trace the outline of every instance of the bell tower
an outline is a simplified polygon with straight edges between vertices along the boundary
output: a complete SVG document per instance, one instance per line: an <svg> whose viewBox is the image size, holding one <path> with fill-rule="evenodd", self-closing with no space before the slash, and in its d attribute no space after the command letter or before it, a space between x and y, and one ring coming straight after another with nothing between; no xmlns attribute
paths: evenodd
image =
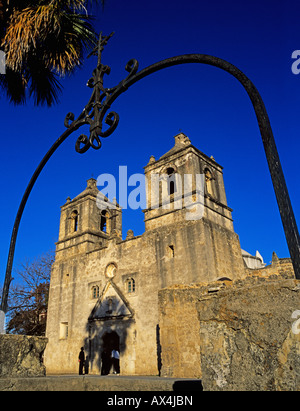
<svg viewBox="0 0 300 411"><path fill-rule="evenodd" d="M214 281L221 278L239 278L243 276L244 266L239 239L233 228L232 211L227 204L223 176L223 168L213 158L209 157L192 145L190 140L184 133L179 133L175 138L175 145L165 154L157 160L151 155L149 163L145 166L147 207L144 211L146 232L156 237L156 249L159 266L160 279L162 287L175 283L189 283L203 281Z"/></svg>
<svg viewBox="0 0 300 411"><path fill-rule="evenodd" d="M192 145L190 140L184 133L180 133L174 137L175 139L175 144L172 149L162 156L157 160L151 155L148 165L144 168L147 182L147 207L145 211L144 209L146 230L158 227L163 225L175 223L181 220L198 220L203 217L215 222L224 227L233 231L231 211L227 204L224 185L222 167L211 157L209 157Z"/></svg>
<svg viewBox="0 0 300 411"><path fill-rule="evenodd" d="M111 236L116 234L121 237L122 233L122 212L120 207L115 202L113 208L106 209L106 204L111 204L107 198L100 193L97 187L97 180L92 178L87 181L87 185L86 189L72 200L68 197L66 202L61 208L61 213L59 233L59 238L56 244L56 252L64 251L69 254L88 252L105 245Z"/></svg>

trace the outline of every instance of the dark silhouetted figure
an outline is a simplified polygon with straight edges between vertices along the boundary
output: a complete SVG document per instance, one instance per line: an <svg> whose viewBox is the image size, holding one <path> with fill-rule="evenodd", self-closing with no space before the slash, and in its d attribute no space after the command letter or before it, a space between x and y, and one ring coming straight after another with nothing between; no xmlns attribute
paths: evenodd
<svg viewBox="0 0 300 411"><path fill-rule="evenodd" d="M85 359L84 370L84 374L87 375L89 374L89 356L87 355Z"/></svg>
<svg viewBox="0 0 300 411"><path fill-rule="evenodd" d="M110 353L104 348L101 355L102 364L101 365L101 375L108 375L110 371L111 365L111 360Z"/></svg>
<svg viewBox="0 0 300 411"><path fill-rule="evenodd" d="M85 361L84 347L81 347L81 351L80 351L78 359L79 363L79 375L83 375L83 369Z"/></svg>

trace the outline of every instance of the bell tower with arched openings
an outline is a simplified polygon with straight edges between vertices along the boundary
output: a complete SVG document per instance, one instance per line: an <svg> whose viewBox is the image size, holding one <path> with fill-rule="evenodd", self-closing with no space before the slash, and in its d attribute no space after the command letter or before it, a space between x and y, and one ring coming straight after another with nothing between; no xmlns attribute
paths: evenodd
<svg viewBox="0 0 300 411"><path fill-rule="evenodd" d="M64 250L68 253L68 249L72 254L76 253L93 251L97 247L105 246L107 242L112 236L122 237L122 212L120 207L115 202L113 208L106 209L106 204L111 204L107 198L101 194L97 188L97 180L92 178L87 181L87 185L86 189L72 200L68 197L67 201L61 208L61 215L59 233L59 238L56 244L56 249L57 253Z"/></svg>
<svg viewBox="0 0 300 411"><path fill-rule="evenodd" d="M213 157L209 157L192 145L190 140L184 133L179 133L175 138L175 146L157 160L151 155L149 162L145 168L145 175L147 179L147 207L144 211L146 230L170 224L177 223L183 220L197 220L204 218L214 222L221 226L233 231L232 218L231 214L232 210L228 207L226 197L224 185L222 167L215 161Z"/></svg>

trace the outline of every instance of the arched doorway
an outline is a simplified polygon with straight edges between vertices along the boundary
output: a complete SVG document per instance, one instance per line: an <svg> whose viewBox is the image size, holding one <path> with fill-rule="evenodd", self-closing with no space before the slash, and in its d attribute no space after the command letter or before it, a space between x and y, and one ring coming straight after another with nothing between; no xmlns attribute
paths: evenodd
<svg viewBox="0 0 300 411"><path fill-rule="evenodd" d="M101 366L101 375L108 375L113 365L112 360L112 351L115 350L119 352L120 352L120 340L119 335L114 331L110 331L112 332L107 332L103 335L102 340Z"/></svg>

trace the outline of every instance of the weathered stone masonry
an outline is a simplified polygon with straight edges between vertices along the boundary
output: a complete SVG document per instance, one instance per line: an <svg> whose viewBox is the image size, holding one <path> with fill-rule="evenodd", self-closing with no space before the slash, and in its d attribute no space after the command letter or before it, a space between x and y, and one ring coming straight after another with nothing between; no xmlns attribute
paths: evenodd
<svg viewBox="0 0 300 411"><path fill-rule="evenodd" d="M290 259L279 259L274 253L272 264L264 268L259 254L253 257L241 250L238 235L234 232L231 211L227 204L221 166L196 148L183 133L175 136L175 146L157 161L152 155L145 169L147 202L145 211L145 233L136 237L130 229L126 236L122 237L122 209L116 204L115 209L102 210L97 207L98 190L94 179L88 180L86 189L71 201L70 197L61 208L59 235L51 278L47 325L48 344L45 354L46 373L77 373L79 347L84 346L90 374L100 374L103 354L117 348L120 352L121 375L155 375L202 378L204 389L211 390L258 389L299 390L299 334L291 333L292 313L300 309L299 284L294 278ZM182 198L177 179L170 183L174 174L181 176L201 174L205 176L203 215L198 219L186 219L191 208L175 206ZM169 179L167 194L163 184L155 194L150 183L153 174ZM198 200L194 179L187 196L196 204ZM245 263L247 259L257 269L249 269ZM170 208L163 207L166 202L170 202ZM158 207L153 208L153 200Z"/></svg>
<svg viewBox="0 0 300 411"><path fill-rule="evenodd" d="M94 179L88 180L87 188L72 200L68 198L66 204L62 206L59 235L51 279L47 329L48 344L45 355L47 373L77 372L77 358L80 347L84 346L89 358L89 372L98 374L101 369L101 357L105 349L111 350L114 344L120 349L121 374L144 374L157 375L160 367L160 331L158 304L158 290L176 284L190 284L202 281L214 281L221 277L240 278L246 273L238 237L233 228L231 210L227 204L221 166L194 147L183 133L175 136L175 146L157 161L152 155L145 171L147 182L147 207L144 211L146 232L136 238L131 231L122 240L122 211L117 204L115 209L104 212L97 207L98 190ZM153 173L163 176L171 176L175 173L184 180L184 175L189 174L195 177L189 192L184 194L195 203L196 199L195 174L206 175L203 218L194 220L185 218L192 211L186 209L184 201L182 210L176 207L177 201L183 201L177 183L170 185L168 195L161 189L155 198L150 182ZM166 200L170 201L169 209L162 207ZM153 197L159 207L153 209Z"/></svg>
<svg viewBox="0 0 300 411"><path fill-rule="evenodd" d="M201 378L204 390L245 390L254 391L287 390L298 391L300 387L300 328L295 328L295 318L292 314L298 309L300 301L300 281L294 279L292 264L284 259L276 261L277 269L283 268L285 274L268 274L275 266L258 271L242 280L230 281L220 281L208 284L201 284L189 286L174 286L159 291L159 296L162 354L162 375L176 377L180 376Z"/></svg>

